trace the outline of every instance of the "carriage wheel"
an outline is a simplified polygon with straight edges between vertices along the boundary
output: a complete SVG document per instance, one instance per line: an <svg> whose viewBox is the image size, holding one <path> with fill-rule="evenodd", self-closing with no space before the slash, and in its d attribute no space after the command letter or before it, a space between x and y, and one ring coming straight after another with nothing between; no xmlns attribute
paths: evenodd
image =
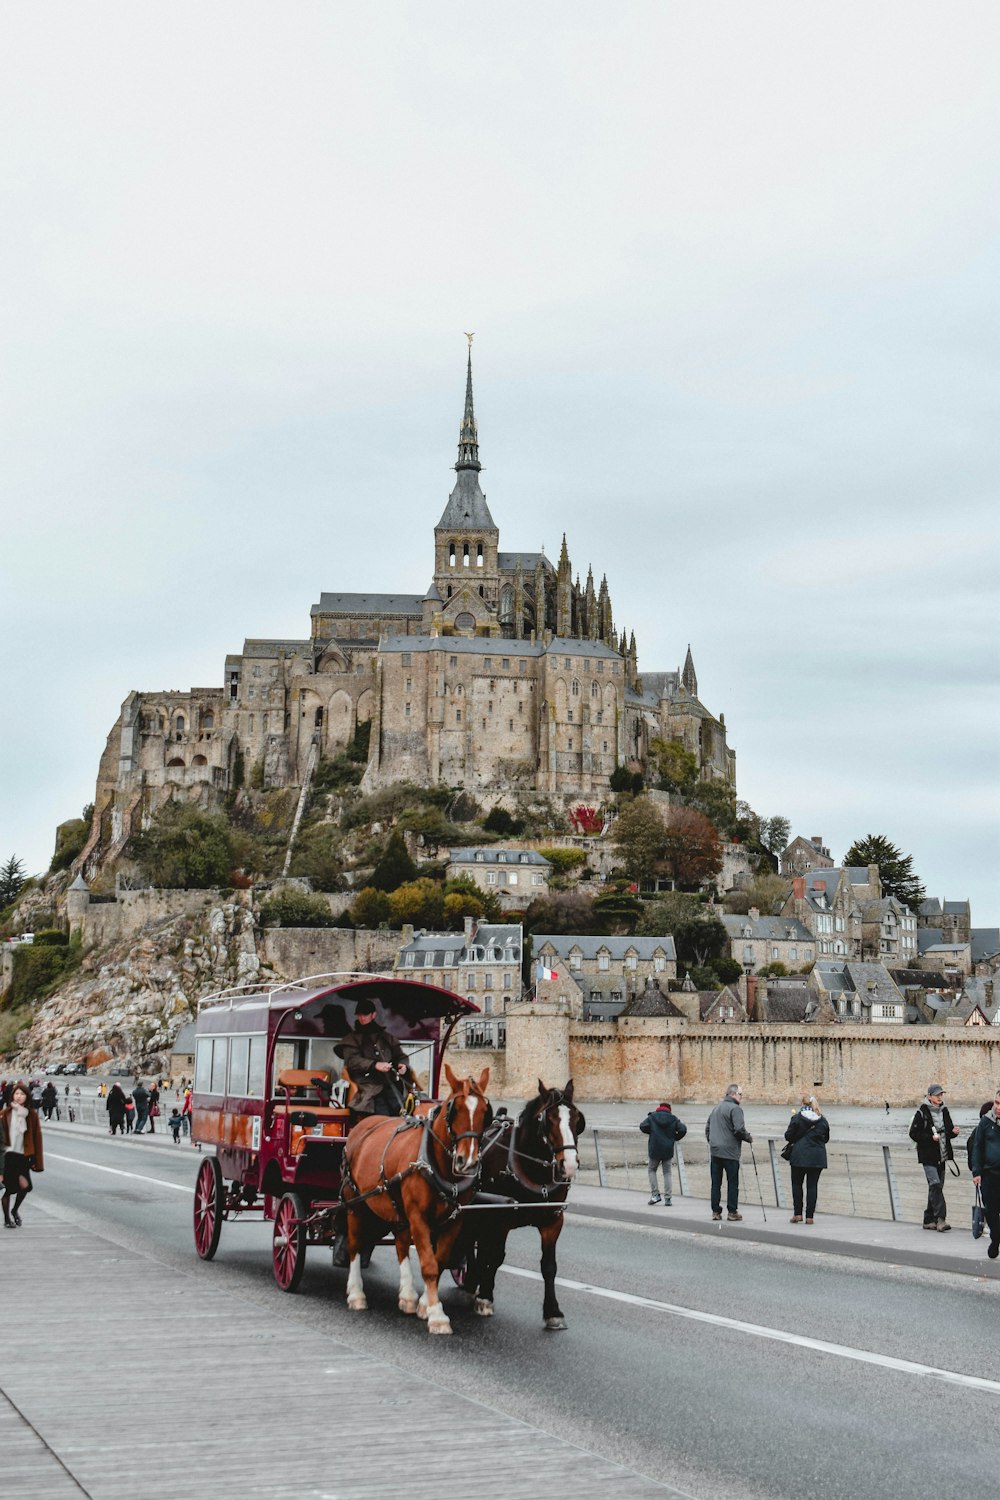
<svg viewBox="0 0 1000 1500"><path fill-rule="evenodd" d="M219 1245L223 1215L224 1188L221 1168L216 1156L208 1156L202 1162L197 1176L194 1200L194 1236L197 1253L203 1260L212 1260Z"/></svg>
<svg viewBox="0 0 1000 1500"><path fill-rule="evenodd" d="M274 1221L272 1256L275 1279L282 1290L291 1293L298 1289L305 1266L307 1235L305 1223L306 1210L302 1200L296 1193L289 1192L283 1195L279 1202Z"/></svg>

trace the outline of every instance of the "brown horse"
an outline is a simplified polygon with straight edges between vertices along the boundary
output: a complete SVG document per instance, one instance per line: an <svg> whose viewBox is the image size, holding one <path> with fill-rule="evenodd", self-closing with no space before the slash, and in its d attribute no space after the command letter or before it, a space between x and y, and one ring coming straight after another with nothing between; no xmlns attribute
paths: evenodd
<svg viewBox="0 0 1000 1500"><path fill-rule="evenodd" d="M574 1086L571 1078L563 1090L548 1087L539 1079L539 1094L526 1104L516 1123L511 1118L499 1119L483 1142L481 1156L481 1189L512 1201L518 1206L478 1212L469 1216L453 1252L452 1273L458 1284L473 1297L476 1314L492 1317L496 1274L504 1260L507 1236L513 1228L536 1226L541 1238L541 1269L544 1286L543 1319L546 1331L564 1330L567 1326L556 1296L556 1247L564 1222L563 1208L578 1167L578 1139L585 1129L585 1118L574 1102Z"/></svg>
<svg viewBox="0 0 1000 1500"><path fill-rule="evenodd" d="M445 1072L452 1094L427 1118L394 1119L379 1116L360 1122L350 1133L346 1146L342 1199L347 1208L349 1267L346 1304L354 1311L368 1308L362 1281L362 1255L371 1243L363 1213L371 1214L394 1234L400 1276L398 1306L402 1312L425 1317L430 1334L451 1334L451 1325L440 1303L438 1285L441 1269L448 1264L459 1229L461 1205L470 1201L478 1186L480 1137L492 1114L485 1092L490 1072L485 1068L477 1081L457 1078L446 1063ZM426 1289L418 1300L410 1267L409 1250L415 1244Z"/></svg>

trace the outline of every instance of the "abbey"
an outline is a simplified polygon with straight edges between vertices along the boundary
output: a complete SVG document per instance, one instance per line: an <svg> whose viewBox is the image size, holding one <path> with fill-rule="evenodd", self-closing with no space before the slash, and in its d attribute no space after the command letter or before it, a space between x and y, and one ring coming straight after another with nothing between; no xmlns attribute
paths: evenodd
<svg viewBox="0 0 1000 1500"><path fill-rule="evenodd" d="M311 610L310 637L300 640L246 639L241 653L226 657L223 686L178 692L130 692L109 737L99 770L94 827L84 862L113 855L162 802L174 796L210 805L252 771L264 787L303 787L319 760L341 752L364 724L370 724L369 756L362 787L369 791L399 780L466 788L489 799L521 791L600 800L616 766L643 767L653 738L676 739L697 755L702 777L735 781L735 755L727 746L724 716L714 717L700 702L690 647L682 670L639 674L635 636L615 627L607 580L575 579L565 538L556 564L542 552L505 552L482 488L470 349L454 487L434 532L433 576L424 594L323 593Z"/></svg>

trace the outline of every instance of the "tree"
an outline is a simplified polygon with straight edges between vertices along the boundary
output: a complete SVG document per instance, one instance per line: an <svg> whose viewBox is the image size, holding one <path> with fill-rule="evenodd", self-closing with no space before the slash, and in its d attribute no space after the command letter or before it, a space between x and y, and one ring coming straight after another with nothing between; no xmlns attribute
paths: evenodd
<svg viewBox="0 0 1000 1500"><path fill-rule="evenodd" d="M688 799L690 805L700 811L722 835L728 838L745 838L745 819L731 783L719 780L698 782Z"/></svg>
<svg viewBox="0 0 1000 1500"><path fill-rule="evenodd" d="M226 884L236 860L237 847L232 828L222 816L205 813L193 806L170 801L154 815L150 827L130 840L128 852L155 887L203 889Z"/></svg>
<svg viewBox="0 0 1000 1500"><path fill-rule="evenodd" d="M478 915L490 923L500 922L502 915L502 909L498 895L492 890L480 888L469 875L460 875L445 881L443 888L447 912L447 898L453 895L461 896L466 895L476 898L479 904L478 911L469 911L468 915Z"/></svg>
<svg viewBox="0 0 1000 1500"><path fill-rule="evenodd" d="M24 865L21 859L12 854L0 868L0 911L12 904L20 894L25 882Z"/></svg>
<svg viewBox="0 0 1000 1500"><path fill-rule="evenodd" d="M296 886L289 885L277 891L261 904L260 911L261 922L264 926L322 928L335 925L329 905L322 895L309 893Z"/></svg>
<svg viewBox="0 0 1000 1500"><path fill-rule="evenodd" d="M388 895L368 885L359 891L352 904L350 911L352 920L357 928L376 929L384 923L388 923L390 916L390 903Z"/></svg>
<svg viewBox="0 0 1000 1500"><path fill-rule="evenodd" d="M883 894L895 896L898 901L915 913L925 896L925 889L913 871L912 856L903 854L886 836L868 835L863 839L855 841L844 856L844 866L851 867L878 866Z"/></svg>
<svg viewBox="0 0 1000 1500"><path fill-rule="evenodd" d="M650 742L650 752L662 789L685 797L690 795L698 781L699 771L698 758L677 739L665 740L656 738Z"/></svg>
<svg viewBox="0 0 1000 1500"><path fill-rule="evenodd" d="M637 796L643 791L644 781L642 773L638 771L633 771L624 766L617 766L608 778L611 790L617 793L627 793Z"/></svg>
<svg viewBox="0 0 1000 1500"><path fill-rule="evenodd" d="M642 936L660 936L673 935L679 923L702 919L703 908L698 896L694 894L674 891L665 893L654 900L646 902L641 916L635 928L635 934Z"/></svg>
<svg viewBox="0 0 1000 1500"><path fill-rule="evenodd" d="M723 955L714 959L712 963L712 968L723 983L734 983L739 980L743 972L743 967L739 962L731 957Z"/></svg>
<svg viewBox="0 0 1000 1500"><path fill-rule="evenodd" d="M512 836L520 833L524 826L523 822L514 818L508 811L498 804L492 809L483 822L484 830L503 836Z"/></svg>
<svg viewBox="0 0 1000 1500"><path fill-rule="evenodd" d="M695 808L687 807L671 808L667 823L662 858L667 874L675 883L683 887L697 887L717 874L722 869L722 853L719 835L711 822Z"/></svg>
<svg viewBox="0 0 1000 1500"><path fill-rule="evenodd" d="M565 893L555 893L533 900L525 913L524 928L526 932L581 935L594 934L596 921L593 900L587 895L577 892Z"/></svg>
<svg viewBox="0 0 1000 1500"><path fill-rule="evenodd" d="M717 918L707 917L679 923L673 934L678 965L703 966L727 954L729 949L729 939L725 927Z"/></svg>
<svg viewBox="0 0 1000 1500"><path fill-rule="evenodd" d="M790 823L788 819L779 815L761 820L759 836L762 846L772 855L776 857L780 856L788 845L790 833Z"/></svg>
<svg viewBox="0 0 1000 1500"><path fill-rule="evenodd" d="M656 806L647 797L637 797L622 809L613 830L613 840L624 869L631 879L641 882L650 880L666 852L666 825Z"/></svg>
<svg viewBox="0 0 1000 1500"><path fill-rule="evenodd" d="M391 922L398 927L406 923L426 929L441 928L444 915L442 886L438 883L425 877L402 884L389 895Z"/></svg>
<svg viewBox="0 0 1000 1500"><path fill-rule="evenodd" d="M391 893L404 883L414 881L417 876L417 867L407 851L404 837L400 831L394 830L390 835L382 855L375 867L369 883L375 889Z"/></svg>
<svg viewBox="0 0 1000 1500"><path fill-rule="evenodd" d="M766 870L758 873L746 887L728 892L722 899L727 912L734 914L746 914L753 906L763 914L768 915L775 914L787 897L791 888L791 882L783 877Z"/></svg>
<svg viewBox="0 0 1000 1500"><path fill-rule="evenodd" d="M457 932L462 930L467 916L480 921L484 915L483 900L478 892L461 891L445 894L443 906L445 930Z"/></svg>

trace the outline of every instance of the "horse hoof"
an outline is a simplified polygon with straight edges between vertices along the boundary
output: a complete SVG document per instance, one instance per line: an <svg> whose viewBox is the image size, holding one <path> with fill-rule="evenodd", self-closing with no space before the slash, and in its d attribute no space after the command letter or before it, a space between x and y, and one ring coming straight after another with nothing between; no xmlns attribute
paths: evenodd
<svg viewBox="0 0 1000 1500"><path fill-rule="evenodd" d="M363 1311L368 1309L367 1298L362 1295L360 1296L354 1296L348 1299L347 1304L349 1310L354 1311Z"/></svg>
<svg viewBox="0 0 1000 1500"><path fill-rule="evenodd" d="M546 1331L564 1331L568 1328L564 1317L559 1316L546 1319L544 1326Z"/></svg>
<svg viewBox="0 0 1000 1500"><path fill-rule="evenodd" d="M418 1302L416 1311L419 1319L427 1320L428 1316L428 1310L426 1296L421 1296Z"/></svg>
<svg viewBox="0 0 1000 1500"><path fill-rule="evenodd" d="M447 1318L432 1320L428 1320L428 1333L436 1335L452 1335L452 1329L451 1325Z"/></svg>
<svg viewBox="0 0 1000 1500"><path fill-rule="evenodd" d="M407 1315L415 1315L418 1310L418 1303L416 1299L406 1299L400 1298L398 1302L399 1311Z"/></svg>
<svg viewBox="0 0 1000 1500"><path fill-rule="evenodd" d="M482 1317L492 1317L494 1312L492 1300L477 1297L474 1302L474 1310L476 1314Z"/></svg>

